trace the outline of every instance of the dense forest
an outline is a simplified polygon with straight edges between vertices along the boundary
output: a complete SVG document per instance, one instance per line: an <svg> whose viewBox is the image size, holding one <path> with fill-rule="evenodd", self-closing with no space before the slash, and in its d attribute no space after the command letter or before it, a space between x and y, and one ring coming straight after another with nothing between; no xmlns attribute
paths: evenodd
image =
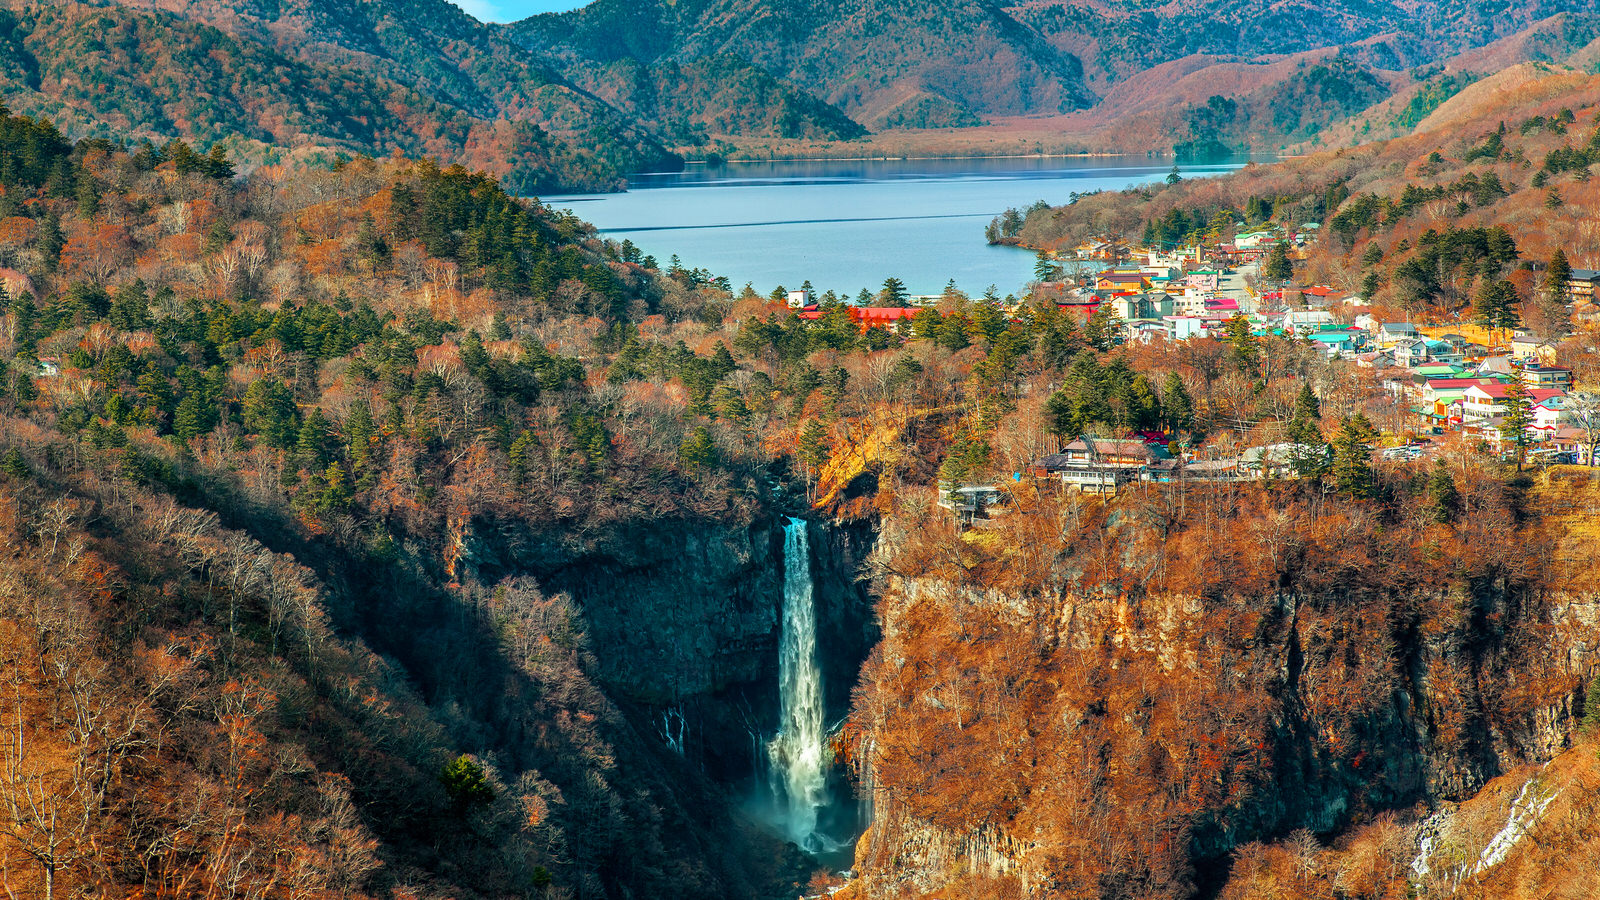
<svg viewBox="0 0 1600 900"><path fill-rule="evenodd" d="M382 21L370 21L377 4L356 4L344 14L315 3L316 19L295 18L290 3L264 7L196 2L155 10L144 4L39 3L32 0L8 0L0 6L0 42L8 49L0 66L0 86L11 109L49 116L76 136L167 141L178 137L201 146L227 140L235 157L251 165L300 158L331 160L340 155L426 154L492 170L517 192L616 187L628 172L672 166L678 160L636 123L592 96L567 86L511 45L492 43L478 24L445 0L387 9ZM421 20L466 33L386 48L382 41L418 31ZM327 43L313 45L293 35L314 31Z"/></svg>
<svg viewBox="0 0 1600 900"><path fill-rule="evenodd" d="M1567 747L1584 716L1594 663L1582 649L1588 473L1535 481L1467 442L1434 469L1373 460L1378 431L1404 428L1382 387L1298 342L1234 327L1222 338L1118 347L1106 312L1081 323L1055 305L950 290L901 329L860 328L839 296L823 294L815 321L704 271L647 257L470 169L400 156L241 168L226 148L116 136L69 141L51 121L0 111L0 523L12 552L0 561L0 646L6 654L0 758L0 867L19 892L102 890L181 897L790 897L830 882L815 863L747 819L713 755L685 756L654 727L663 710L711 697L720 684L696 667L727 657L676 630L684 597L721 602L720 586L671 575L672 598L650 597L648 543L686 569L766 559L755 540L782 513L866 523L883 535L868 567L883 632L835 748L875 807L851 889L871 896L1026 893L1089 897L1270 895L1279 877L1372 898L1401 883L1391 831ZM1593 108L1556 102L1433 151L1426 141L1327 158L1313 189L1301 164L1029 213L1021 234L1112 222L1135 233L1158 221L1187 237L1233 194L1259 221L1330 212L1328 247L1359 255L1391 221L1417 233L1365 266L1395 272L1412 259L1460 296L1462 279L1517 280L1584 200ZM1190 446L1325 445L1327 464L1290 483L1141 491L1110 500L1055 495L1019 474L1075 436L1157 429ZM995 531L961 532L933 501L939 487L1012 482L1013 510ZM741 593L715 615L772 630L776 588ZM1570 198L1504 242L1495 229L1530 191ZM1369 844L1373 889L1332 880ZM1402 176L1423 192L1403 212Z"/></svg>

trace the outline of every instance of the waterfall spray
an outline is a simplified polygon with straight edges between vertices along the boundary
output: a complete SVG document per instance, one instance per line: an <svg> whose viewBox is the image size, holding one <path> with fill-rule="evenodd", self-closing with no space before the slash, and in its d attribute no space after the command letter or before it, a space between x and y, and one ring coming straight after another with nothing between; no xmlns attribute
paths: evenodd
<svg viewBox="0 0 1600 900"><path fill-rule="evenodd" d="M806 521L791 518L785 528L785 570L779 674L781 716L779 733L767 746L772 788L779 801L784 828L792 840L808 850L821 850L833 842L817 832L818 809L827 803L823 693L816 651L816 617Z"/></svg>

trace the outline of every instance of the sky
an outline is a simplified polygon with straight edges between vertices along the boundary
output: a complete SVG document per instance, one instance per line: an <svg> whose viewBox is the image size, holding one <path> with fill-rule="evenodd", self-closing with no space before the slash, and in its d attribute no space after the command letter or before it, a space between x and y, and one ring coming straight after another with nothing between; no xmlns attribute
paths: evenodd
<svg viewBox="0 0 1600 900"><path fill-rule="evenodd" d="M520 20L539 13L568 11L586 5L589 0L451 0L456 4L481 21L492 22L511 22Z"/></svg>

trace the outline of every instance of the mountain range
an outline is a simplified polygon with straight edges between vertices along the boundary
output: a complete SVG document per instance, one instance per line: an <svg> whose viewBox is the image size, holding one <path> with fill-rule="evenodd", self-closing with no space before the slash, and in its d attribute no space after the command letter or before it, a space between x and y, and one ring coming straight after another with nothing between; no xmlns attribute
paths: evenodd
<svg viewBox="0 0 1600 900"><path fill-rule="evenodd" d="M1522 61L1564 62L1600 37L1593 5L1577 0L1304 3L1221 0L1182 4L1119 0L932 0L914 5L877 0L599 0L575 12L537 16L509 26L482 24L444 0L0 0L0 96L13 111L50 116L75 137L132 134L154 140L228 141L232 156L251 164L301 156L425 154L489 171L522 192L618 188L627 172L675 168L682 160L781 145L785 153L909 133L936 150L965 128L1050 135L1059 143L1100 151L1178 153L1199 156L1296 146L1333 127L1350 140L1364 133L1348 122L1373 106L1440 92L1440 74L1485 74Z"/></svg>

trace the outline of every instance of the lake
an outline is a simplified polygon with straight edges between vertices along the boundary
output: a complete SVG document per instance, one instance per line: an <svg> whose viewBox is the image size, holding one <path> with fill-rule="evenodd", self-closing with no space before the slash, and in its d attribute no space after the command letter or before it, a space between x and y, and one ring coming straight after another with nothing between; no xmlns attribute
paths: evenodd
<svg viewBox="0 0 1600 900"><path fill-rule="evenodd" d="M912 294L937 294L951 280L973 295L994 283L1002 294L1014 292L1032 278L1035 254L1014 248L987 245L984 226L1008 207L1020 208L1039 200L1060 206L1075 192L1114 189L1164 180L1172 164L1112 158L974 159L761 162L689 167L682 173L636 175L625 193L542 197L549 206L569 209L615 240L629 239L665 266L674 253L687 268L703 268L729 278L736 291L748 282L764 295L780 284L793 289L809 279L818 293L830 289L855 295L862 287L876 291L888 276L898 277ZM1226 172L1235 165L1185 167L1185 177Z"/></svg>

